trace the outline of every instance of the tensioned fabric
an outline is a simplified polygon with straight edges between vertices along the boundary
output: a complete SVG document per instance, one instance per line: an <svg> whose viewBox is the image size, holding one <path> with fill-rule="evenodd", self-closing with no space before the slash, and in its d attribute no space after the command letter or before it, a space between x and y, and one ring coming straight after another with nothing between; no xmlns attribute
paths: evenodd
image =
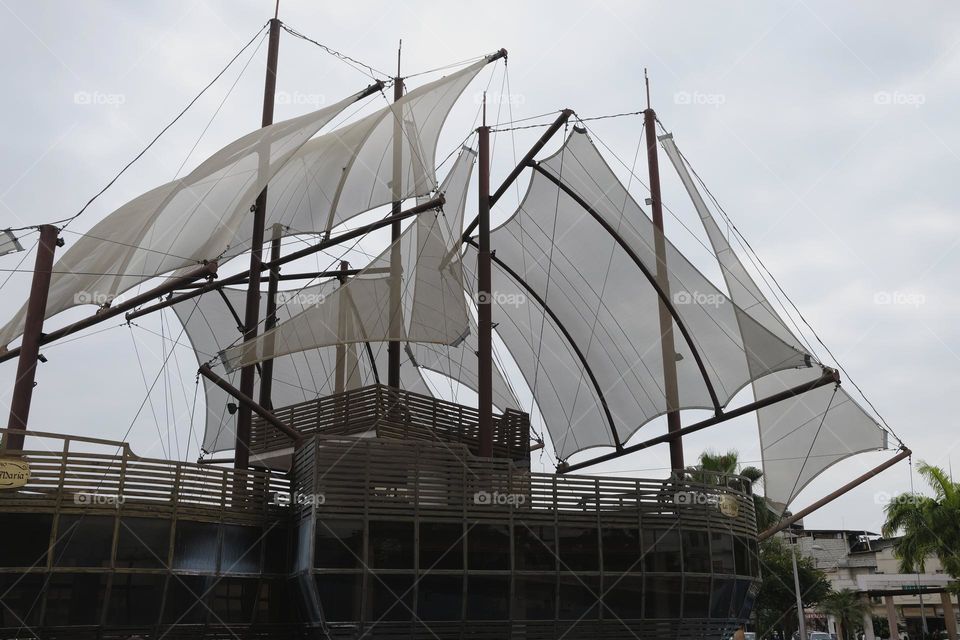
<svg viewBox="0 0 960 640"><path fill-rule="evenodd" d="M538 165L582 198L619 236L620 242L575 200L539 172L534 172L527 194L515 215L491 233L497 258L515 272L544 300L583 354L612 413L613 425L609 425L598 405L598 396L584 368L536 303L511 283L502 269L494 268L494 296L497 318L507 316L512 321L499 324L498 331L531 386L561 460L588 447L613 445L611 427L624 443L641 425L666 412L657 291L633 258L652 274L656 272L655 227L611 170L583 129L575 128L561 149ZM673 330L679 391L679 408L714 409L708 388L691 349L698 351L722 406L750 381L773 371L806 366L805 355L742 312L667 240L666 255L671 305L692 338L692 345L685 341L675 321Z"/></svg>
<svg viewBox="0 0 960 640"><path fill-rule="evenodd" d="M858 453L887 448L887 434L865 410L841 387L825 386L764 408L757 412L764 473L763 479L765 497L785 508L809 482L835 463ZM728 242L693 180L671 134L659 137L661 144L679 176L700 218L719 262L731 298L743 312L788 343L802 351L800 342L787 326L758 286ZM752 382L754 395L759 399L812 380L821 374L820 367L809 369L776 372Z"/></svg>
<svg viewBox="0 0 960 640"><path fill-rule="evenodd" d="M248 210L265 185L270 185L266 222L267 228L279 223L290 229L290 233L322 232L394 198L393 171L394 121L402 122L400 181L396 192L401 199L427 194L437 186L433 168L438 136L449 111L468 84L488 61L484 60L411 91L400 100L333 132L311 139L324 125L358 99L356 95L323 109L252 132L218 151L188 175L141 195L102 220L60 258L51 284L47 318L78 304L106 302L150 278L212 259L226 260L249 250L253 219ZM0 345L6 345L21 334L25 307L0 331Z"/></svg>

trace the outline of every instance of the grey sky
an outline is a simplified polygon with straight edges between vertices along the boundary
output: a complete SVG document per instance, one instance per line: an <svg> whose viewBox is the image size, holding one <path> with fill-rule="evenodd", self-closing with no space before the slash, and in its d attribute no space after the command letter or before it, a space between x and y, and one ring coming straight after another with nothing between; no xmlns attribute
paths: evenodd
<svg viewBox="0 0 960 640"><path fill-rule="evenodd" d="M953 288L960 265L960 217L955 209L960 140L956 118L960 73L960 9L944 4L913 5L910 12L895 3L763 2L688 5L630 2L394 2L310 3L282 1L280 18L300 32L392 74L398 38L403 38L403 73L432 69L506 47L509 51L509 96L491 107L491 121L522 118L569 107L585 117L643 109L643 67L650 68L653 100L660 119L752 245L838 358L920 459L946 466L959 441L951 403L960 393L960 302ZM152 138L217 72L272 14L272 2L63 3L1 1L6 31L0 46L5 68L4 149L0 164L0 229L69 217ZM133 330L120 327L45 351L51 362L40 367L31 428L120 438L145 398L138 353L149 385L164 355L162 341L146 332L179 333L172 313L166 326L154 319ZM194 108L70 229L81 232L125 201L195 165L206 155L258 125L265 51L262 46L231 91L246 53ZM313 46L285 35L281 45L277 120L297 115L361 89L370 79ZM166 405L159 387L130 434L137 452L160 456L167 445L166 423L176 423L182 449L187 439L195 363L178 354ZM902 464L808 519L808 526L878 529L882 519L877 496L910 488L909 468ZM482 73L465 94L440 140L442 158L468 134L476 109L476 97L490 79L492 95L505 89L502 67ZM697 434L686 440L688 460L705 448L738 448L746 461L759 458L755 430L746 422ZM595 133L629 164L635 155L642 121L633 117L595 122ZM801 494L797 507L809 502L887 457L888 453L859 456L837 465ZM496 136L494 183L512 167L513 145L521 154L538 134L537 129ZM667 449L658 449L623 460L615 468L655 476L665 472ZM30 276L15 273L0 294L0 320L7 320L26 296ZM664 161L665 201L686 224L697 220ZM676 220L667 220L670 237L701 263L704 253ZM5 410L16 364L0 365ZM515 191L495 212L502 219L513 210ZM0 258L0 269L14 269L23 253ZM229 90L229 96L201 139L197 140ZM64 320L85 315L89 309L64 313ZM636 172L645 180L646 164L641 156Z"/></svg>

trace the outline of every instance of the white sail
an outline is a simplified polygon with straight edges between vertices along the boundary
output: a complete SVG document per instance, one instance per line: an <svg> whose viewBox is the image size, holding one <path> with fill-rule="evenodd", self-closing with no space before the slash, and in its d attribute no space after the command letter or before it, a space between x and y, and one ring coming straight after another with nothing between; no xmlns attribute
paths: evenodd
<svg viewBox="0 0 960 640"><path fill-rule="evenodd" d="M855 454L887 447L886 433L866 411L841 387L825 386L764 408L757 412L764 472L764 492L767 499L786 507L810 481L834 464ZM743 312L788 343L802 350L799 340L789 329L753 279L728 242L698 190L672 137L668 134L660 137L661 144L679 176L702 222L721 267L731 298ZM820 375L820 368L777 372L753 381L754 396L760 399L812 380Z"/></svg>

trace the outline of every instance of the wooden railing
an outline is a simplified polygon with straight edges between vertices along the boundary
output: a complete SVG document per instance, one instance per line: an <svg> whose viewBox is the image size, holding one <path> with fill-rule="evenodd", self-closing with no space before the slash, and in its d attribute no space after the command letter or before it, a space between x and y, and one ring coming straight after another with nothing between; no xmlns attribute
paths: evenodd
<svg viewBox="0 0 960 640"><path fill-rule="evenodd" d="M30 478L24 487L0 490L0 505L4 508L46 508L55 507L108 508L159 513L193 514L208 517L212 516L243 521L282 509L274 498L276 494L289 494L290 484L286 475L254 470L245 471L170 460L140 457L134 454L127 443L84 437L29 431L23 450L4 450L2 455L22 458L29 464Z"/></svg>
<svg viewBox="0 0 960 640"><path fill-rule="evenodd" d="M374 432L381 437L410 440L434 440L465 445L475 455L478 449L479 413L477 409L420 394L379 385L373 385L276 409L274 413L281 421L305 435L319 434L337 436ZM493 457L528 460L530 436L529 416L525 413L509 409L493 419ZM251 453L263 453L291 446L291 440L261 419L254 418L251 435Z"/></svg>

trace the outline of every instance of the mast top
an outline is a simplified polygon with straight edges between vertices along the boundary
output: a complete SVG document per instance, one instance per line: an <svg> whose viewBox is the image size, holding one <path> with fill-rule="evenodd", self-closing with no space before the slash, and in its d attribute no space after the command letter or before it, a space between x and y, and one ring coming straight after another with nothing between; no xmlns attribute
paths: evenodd
<svg viewBox="0 0 960 640"><path fill-rule="evenodd" d="M274 20L278 20L279 6L280 0L276 0L275 7L275 11Z"/></svg>
<svg viewBox="0 0 960 640"><path fill-rule="evenodd" d="M644 75L646 94L646 107L649 111L651 109L650 94L650 86L649 79L647 71L647 68L644 68Z"/></svg>

